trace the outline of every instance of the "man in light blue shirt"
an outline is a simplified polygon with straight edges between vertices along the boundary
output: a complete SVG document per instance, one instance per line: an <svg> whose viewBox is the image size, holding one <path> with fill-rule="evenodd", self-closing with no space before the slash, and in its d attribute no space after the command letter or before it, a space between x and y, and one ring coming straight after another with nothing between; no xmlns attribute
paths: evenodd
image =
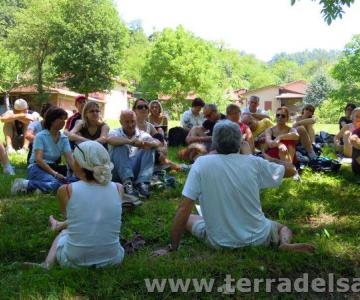
<svg viewBox="0 0 360 300"><path fill-rule="evenodd" d="M213 137L213 145L217 153L200 157L196 160L191 169L182 192L184 198L177 211L173 224L171 235L171 250L177 250L183 231L186 229L199 238L205 240L212 248L237 248L252 245L265 245L274 244L283 250L307 252L313 252L314 246L307 244L291 244L290 240L292 235L291 231L285 226L266 218L261 208L260 195L260 190L266 188L280 186L283 176L287 177L295 175L295 169L289 164L282 162L282 165L270 162L255 156L238 154L241 142L241 134L237 124L226 120L217 122L214 128ZM196 199L200 201L202 216L191 214Z"/></svg>
<svg viewBox="0 0 360 300"><path fill-rule="evenodd" d="M261 120L265 118L269 118L269 116L267 112L259 107L260 98L258 96L252 95L249 99L249 107L242 109L242 112L243 116L248 115L250 115L259 120Z"/></svg>

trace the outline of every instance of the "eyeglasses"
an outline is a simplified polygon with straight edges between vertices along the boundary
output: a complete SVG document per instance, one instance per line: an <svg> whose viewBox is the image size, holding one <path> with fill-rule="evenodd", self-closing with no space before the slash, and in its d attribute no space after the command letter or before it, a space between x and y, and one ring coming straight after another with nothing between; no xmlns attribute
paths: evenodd
<svg viewBox="0 0 360 300"><path fill-rule="evenodd" d="M287 116L288 115L282 114L276 114L276 118L286 118Z"/></svg>
<svg viewBox="0 0 360 300"><path fill-rule="evenodd" d="M77 147L82 154L84 159L84 161L86 161L85 154L81 148L75 143L75 145L74 143L76 149Z"/></svg>
<svg viewBox="0 0 360 300"><path fill-rule="evenodd" d="M89 113L100 113L100 110L91 110L89 111L87 112Z"/></svg>
<svg viewBox="0 0 360 300"><path fill-rule="evenodd" d="M141 110L148 110L148 105L144 104L145 105L138 105L137 104L136 109Z"/></svg>

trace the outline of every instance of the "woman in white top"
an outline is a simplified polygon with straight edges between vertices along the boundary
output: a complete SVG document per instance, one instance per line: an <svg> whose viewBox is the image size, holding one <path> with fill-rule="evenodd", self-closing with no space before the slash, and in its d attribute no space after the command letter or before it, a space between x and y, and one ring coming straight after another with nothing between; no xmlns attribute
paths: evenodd
<svg viewBox="0 0 360 300"><path fill-rule="evenodd" d="M121 221L123 189L120 184L112 182L111 171L113 167L108 153L102 145L94 141L86 141L75 147L74 154L74 173L80 179L78 182L63 186L59 188L57 194L60 204L61 211L66 218L66 222L59 222L50 216L50 221L52 228L67 227L57 236L52 245L47 257L41 266L47 268L51 267L56 261L63 267L80 267L89 266L102 267L121 263L124 256L124 250L119 241Z"/></svg>

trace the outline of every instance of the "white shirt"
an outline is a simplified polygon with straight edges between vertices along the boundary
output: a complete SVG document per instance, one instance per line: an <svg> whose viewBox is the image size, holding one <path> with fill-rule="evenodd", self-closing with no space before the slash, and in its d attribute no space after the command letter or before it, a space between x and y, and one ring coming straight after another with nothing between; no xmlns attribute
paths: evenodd
<svg viewBox="0 0 360 300"><path fill-rule="evenodd" d="M190 128L190 129L195 126L201 126L202 124L205 120L202 113L200 111L199 115L195 115L192 113L192 109L190 107L190 109L184 112L181 119L181 126L186 128Z"/></svg>
<svg viewBox="0 0 360 300"><path fill-rule="evenodd" d="M268 113L264 110L260 108L257 108L256 113L259 114L268 115ZM243 109L242 108L242 113L251 113L248 107L247 107Z"/></svg>
<svg viewBox="0 0 360 300"><path fill-rule="evenodd" d="M135 138L141 141L152 141L153 139L150 135L144 131L140 130L137 128L136 128L134 136L132 138L136 137ZM118 137L128 137L121 127L116 129L114 129L109 132L109 137L113 137L111 136ZM129 157L135 156L136 153L138 149L139 148L132 145L127 144L126 146L129 148ZM113 146L109 144L109 150L110 156L114 147L115 146Z"/></svg>
<svg viewBox="0 0 360 300"><path fill-rule="evenodd" d="M280 185L285 171L284 166L269 162L261 158L250 155L243 155L235 153L226 155L220 154L213 154L200 157L196 160L189 172L182 194L186 197L195 200L199 199L206 227L207 238L212 247L225 247L236 248L251 245L260 245L265 243L270 232L271 221L265 217L261 207L260 194L261 189Z"/></svg>

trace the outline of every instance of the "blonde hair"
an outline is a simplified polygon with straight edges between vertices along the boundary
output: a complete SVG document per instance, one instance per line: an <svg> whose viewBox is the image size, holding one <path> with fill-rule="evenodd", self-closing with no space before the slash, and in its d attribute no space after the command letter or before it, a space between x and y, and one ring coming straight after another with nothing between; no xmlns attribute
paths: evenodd
<svg viewBox="0 0 360 300"><path fill-rule="evenodd" d="M151 108L154 104L158 104L160 108L160 115L164 114L163 113L163 108L159 100L152 100L149 105L150 115L151 113Z"/></svg>
<svg viewBox="0 0 360 300"><path fill-rule="evenodd" d="M88 101L83 108L82 115L82 119L84 126L84 127L88 128L89 126L89 122L86 115L89 110L94 107L100 110L100 107L98 103L94 101ZM104 123L100 115L100 120L99 118L100 123Z"/></svg>

